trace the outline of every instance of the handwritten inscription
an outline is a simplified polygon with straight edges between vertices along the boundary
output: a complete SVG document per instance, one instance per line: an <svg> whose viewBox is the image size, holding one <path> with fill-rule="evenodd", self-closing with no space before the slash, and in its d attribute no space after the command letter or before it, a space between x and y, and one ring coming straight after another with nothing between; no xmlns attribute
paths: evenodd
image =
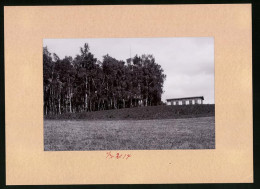
<svg viewBox="0 0 260 189"><path fill-rule="evenodd" d="M130 158L131 156L131 154L127 154L121 153L123 154L119 153L113 153L110 151L106 153L106 158L109 159L125 159L126 160Z"/></svg>

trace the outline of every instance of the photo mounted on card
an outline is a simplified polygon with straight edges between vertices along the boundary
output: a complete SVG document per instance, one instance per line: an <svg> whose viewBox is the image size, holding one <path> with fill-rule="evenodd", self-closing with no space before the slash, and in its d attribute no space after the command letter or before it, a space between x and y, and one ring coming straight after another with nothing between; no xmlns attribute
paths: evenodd
<svg viewBox="0 0 260 189"><path fill-rule="evenodd" d="M215 149L214 65L214 37L186 37L184 38L124 38L68 39L43 39L43 46L44 119L44 150L49 151L101 150L161 150L184 149Z"/></svg>
<svg viewBox="0 0 260 189"><path fill-rule="evenodd" d="M219 5L167 5L95 6L65 6L5 7L5 69L6 103L6 185L107 184L211 183L253 183L252 78L251 4Z"/></svg>

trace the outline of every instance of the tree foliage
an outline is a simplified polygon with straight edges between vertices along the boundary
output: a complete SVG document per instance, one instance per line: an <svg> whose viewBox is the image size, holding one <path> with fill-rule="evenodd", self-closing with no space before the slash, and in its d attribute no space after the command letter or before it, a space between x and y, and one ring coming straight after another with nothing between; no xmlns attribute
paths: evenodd
<svg viewBox="0 0 260 189"><path fill-rule="evenodd" d="M140 106L152 106L161 104L161 96L163 92L163 84L166 77L161 66L155 62L155 58L151 55L134 56L128 63L116 59L108 55L103 56L103 61L98 61L90 51L88 44L85 44L84 47L80 48L80 54L74 58L66 56L64 59L60 59L55 53L50 53L47 47L43 47L43 72L44 94L44 114L57 114L87 111L95 111L113 109L128 108Z"/></svg>

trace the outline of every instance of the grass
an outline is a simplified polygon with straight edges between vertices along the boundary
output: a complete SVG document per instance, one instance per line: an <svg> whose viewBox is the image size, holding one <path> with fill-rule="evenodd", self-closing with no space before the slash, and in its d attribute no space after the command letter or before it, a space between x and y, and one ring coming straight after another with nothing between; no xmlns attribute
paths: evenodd
<svg viewBox="0 0 260 189"><path fill-rule="evenodd" d="M140 107L120 109L108 110L88 112L74 113L70 113L58 115L50 115L44 117L47 119L80 120L136 120L159 119L166 119L185 118L200 117L215 116L215 104L209 104L207 105L194 105L172 106L156 106Z"/></svg>
<svg viewBox="0 0 260 189"><path fill-rule="evenodd" d="M140 120L98 120L94 121L72 120L44 120L44 145L45 151L70 151L93 150L148 150L183 149L215 149L215 116L203 117L183 119L162 119Z"/></svg>

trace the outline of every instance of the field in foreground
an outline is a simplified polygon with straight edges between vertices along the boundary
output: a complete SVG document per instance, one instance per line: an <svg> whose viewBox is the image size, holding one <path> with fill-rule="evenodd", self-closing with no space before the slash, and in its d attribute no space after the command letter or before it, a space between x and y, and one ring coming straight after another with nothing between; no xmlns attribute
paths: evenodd
<svg viewBox="0 0 260 189"><path fill-rule="evenodd" d="M44 120L44 151L66 151L75 150L79 151L84 150L151 150L174 149L215 149L215 116L210 117L205 117L181 119L137 120L117 120L111 121L107 120L91 121L86 121L50 120Z"/></svg>

